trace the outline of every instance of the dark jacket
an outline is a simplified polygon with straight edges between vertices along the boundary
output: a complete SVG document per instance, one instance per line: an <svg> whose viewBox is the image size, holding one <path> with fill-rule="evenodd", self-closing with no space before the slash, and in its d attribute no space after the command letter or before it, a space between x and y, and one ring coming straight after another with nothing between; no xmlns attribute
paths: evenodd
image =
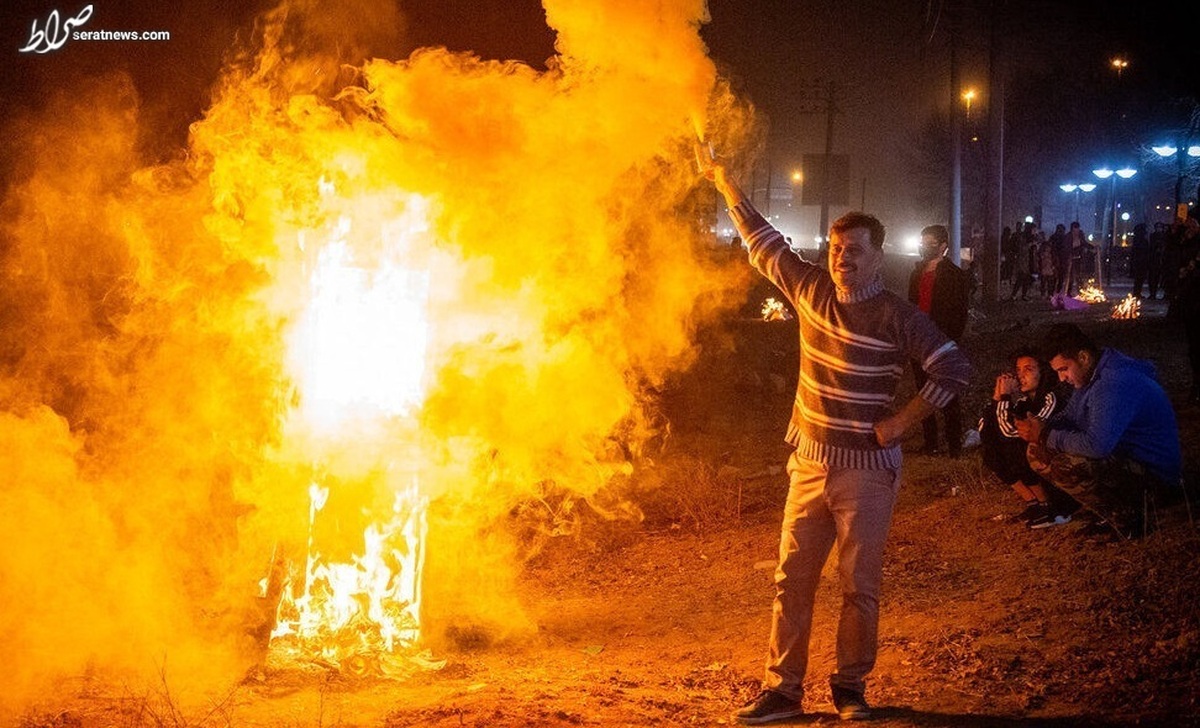
<svg viewBox="0 0 1200 728"><path fill-rule="evenodd" d="M1029 415L1045 421L1062 408L1066 400L1055 392L1054 388L1045 383L1032 396L1019 393L1014 397L1006 396L1000 401L990 401L979 422L982 458L985 465L1009 485L1019 481L1028 484L1045 484L1045 480L1031 469L1025 455L1026 443L1019 435L1015 422Z"/></svg>
<svg viewBox="0 0 1200 728"><path fill-rule="evenodd" d="M930 317L943 333L957 342L961 339L967 323L970 291L970 275L943 256L936 267L931 306ZM908 298L914 304L918 303L919 284L925 264L924 259L917 262L910 276Z"/></svg>
<svg viewBox="0 0 1200 728"><path fill-rule="evenodd" d="M1153 363L1133 358L1111 348L1105 348L1090 381L1073 393L1065 408L1050 418L1045 443L1052 449L1095 459L1110 457L1127 458L1145 465L1150 472L1170 485L1180 481L1182 466L1181 446L1175 413L1165 392L1157 381Z"/></svg>

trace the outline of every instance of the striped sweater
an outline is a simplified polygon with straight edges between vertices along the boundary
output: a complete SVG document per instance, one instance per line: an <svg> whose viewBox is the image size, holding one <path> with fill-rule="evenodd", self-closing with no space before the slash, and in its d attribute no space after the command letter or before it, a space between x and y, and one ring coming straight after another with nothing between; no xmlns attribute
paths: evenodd
<svg viewBox="0 0 1200 728"><path fill-rule="evenodd" d="M781 233L769 224L746 200L729 211L747 246L751 264L778 287L797 310L801 351L798 384L786 439L804 457L832 466L871 469L899 468L901 460L900 444L880 447L872 427L892 412L896 389L908 361L918 361L929 377L918 395L938 409L966 390L970 374L970 362L956 344L913 304L887 290L879 278L858 291L838 291L826 269L804 261L789 248Z"/></svg>

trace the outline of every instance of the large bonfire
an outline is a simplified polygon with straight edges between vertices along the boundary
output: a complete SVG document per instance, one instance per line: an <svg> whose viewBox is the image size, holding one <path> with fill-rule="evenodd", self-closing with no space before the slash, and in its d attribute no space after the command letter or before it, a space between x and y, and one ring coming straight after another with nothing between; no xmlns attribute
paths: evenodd
<svg viewBox="0 0 1200 728"><path fill-rule="evenodd" d="M428 47L401 61L367 57L353 34L397 25L394 13L365 5L327 14L314 3L282 5L257 20L253 46L231 57L183 152L163 161L143 158L138 92L121 74L86 79L8 129L16 170L4 197L0 454L8 479L0 521L4 643L11 659L2 705L16 708L61 676L101 667L114 675L177 675L223 681L290 663L397 676L415 667L437 667L438 644L465 630L494 641L518 637L530 628L510 589L514 570L540 535L570 532L569 509L550 505L576 499L613 515L637 516L618 488L642 442L655 433L649 390L690 363L696 323L718 308L729 278L702 255L712 199L698 194L691 144L705 127L726 150L739 141L751 115L724 90L699 38L705 2L545 0L546 18L559 37L547 70ZM547 503L521 542L507 525L518 503Z"/></svg>

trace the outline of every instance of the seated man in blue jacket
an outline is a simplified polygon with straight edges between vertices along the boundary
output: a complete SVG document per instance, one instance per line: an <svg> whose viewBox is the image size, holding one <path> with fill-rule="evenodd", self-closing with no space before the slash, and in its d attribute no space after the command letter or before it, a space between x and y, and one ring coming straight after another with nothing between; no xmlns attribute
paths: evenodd
<svg viewBox="0 0 1200 728"><path fill-rule="evenodd" d="M1072 496L1099 517L1098 523L1125 538L1138 538L1147 531L1143 506L1148 493L1171 495L1181 493L1182 457L1176 417L1167 395L1156 379L1154 365L1109 348L1100 348L1074 324L1064 323L1051 326L1043 339L1044 354L1062 381L1071 384L1075 390L1065 408L1044 423L1030 416L1015 423L1022 438L1030 443L1026 453L1032 469Z"/></svg>

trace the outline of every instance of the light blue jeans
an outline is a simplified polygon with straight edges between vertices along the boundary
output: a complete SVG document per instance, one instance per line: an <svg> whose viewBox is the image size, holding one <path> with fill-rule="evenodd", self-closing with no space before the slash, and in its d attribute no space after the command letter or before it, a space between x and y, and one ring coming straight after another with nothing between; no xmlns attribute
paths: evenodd
<svg viewBox="0 0 1200 728"><path fill-rule="evenodd" d="M806 674L815 595L822 570L832 548L836 545L842 603L837 632L836 671L830 678L831 685L864 692L865 678L875 665L883 555L899 484L899 470L866 470L832 467L792 454L788 462L790 486L783 516L765 686L800 701L803 696L803 682Z"/></svg>

